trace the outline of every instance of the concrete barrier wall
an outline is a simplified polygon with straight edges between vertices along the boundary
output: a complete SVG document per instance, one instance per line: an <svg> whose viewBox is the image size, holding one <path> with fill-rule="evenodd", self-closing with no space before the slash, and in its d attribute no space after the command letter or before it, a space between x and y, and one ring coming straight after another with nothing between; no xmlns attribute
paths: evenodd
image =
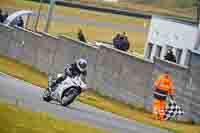
<svg viewBox="0 0 200 133"><path fill-rule="evenodd" d="M195 121L199 122L200 120L200 96L199 98L200 94L200 77L199 79L200 73L200 52L198 51L193 51L191 56L191 60L190 64L191 78L190 83L191 81L190 88L191 88L189 94L185 97L192 99L191 106L191 111L192 117Z"/></svg>
<svg viewBox="0 0 200 133"><path fill-rule="evenodd" d="M0 54L4 55L8 55L9 45L10 41L12 40L11 37L11 32L15 29L3 26L0 26Z"/></svg>
<svg viewBox="0 0 200 133"><path fill-rule="evenodd" d="M139 102L143 104L145 96L151 94L150 90L148 90L149 86L149 82L151 78L151 73L153 68L153 64L150 62L139 58L134 56L129 55L121 51L115 49L102 46L99 51L96 64L96 89L100 89L100 91L99 92L103 94L125 102L131 104L136 103L134 102Z"/></svg>
<svg viewBox="0 0 200 133"><path fill-rule="evenodd" d="M1 40L1 51L0 49L1 54L8 56L15 59L19 60L23 63L29 64L35 66L36 63L37 65L37 50L39 49L40 43L40 39L41 35L17 28L5 27L3 25L3 29L1 25L1 30L0 34ZM4 30L6 31L1 31Z"/></svg>
<svg viewBox="0 0 200 133"><path fill-rule="evenodd" d="M150 109L152 101L153 87L152 88L153 82L159 74L166 70L170 71L172 73L174 84L176 91L176 96L178 104L182 106L187 113L188 117L195 117L199 116L199 92L200 94L198 76L200 68L193 65L190 69L171 63L157 59L152 62L138 57L134 55L130 55L124 52L106 46L94 47L72 39L64 37L54 37L45 33L41 33L39 34L18 28L7 27L0 25L0 54L2 54L18 60L25 64L29 64L48 74L56 72L62 72L67 63L73 63L75 59L82 57L87 59L89 63L88 76L89 87L94 89L103 95L112 97L114 99L122 101L131 104L139 104Z"/></svg>
<svg viewBox="0 0 200 133"><path fill-rule="evenodd" d="M41 36L39 46L40 44L39 48L37 52L37 57L36 55L37 61L37 63L35 64L38 69L40 69L40 71L45 72L49 74L52 74L53 71L56 71L54 67L51 67L54 65L55 57L58 47L59 42L59 38L52 36L49 35L45 33L41 33Z"/></svg>
<svg viewBox="0 0 200 133"><path fill-rule="evenodd" d="M82 57L87 59L89 63L88 73L88 77L89 87L94 88L102 94L121 100L130 104L135 101L139 102L144 103L144 97L150 95L150 90L145 90L148 86L151 76L151 72L153 67L152 62L146 61L142 59L132 56L118 50L113 49L106 47L96 48L80 42L72 40L73 39L62 37L54 37L44 33L37 34L19 28L15 29L8 27L1 26L4 34L10 38L8 40L4 39L4 43L8 45L2 54L3 54L21 61L23 63L29 64L39 69L40 71L48 73L61 72L67 63L72 63L76 59ZM6 29L11 29L6 33Z"/></svg>
<svg viewBox="0 0 200 133"><path fill-rule="evenodd" d="M13 32L12 32L14 39L17 40L17 43L10 43L9 54L9 55L13 56L12 55L17 59L18 59L23 63L29 64L37 68L38 58L37 60L38 52L39 48L40 50L41 44L41 38L42 36L38 34L25 30L23 30L19 28L18 28Z"/></svg>

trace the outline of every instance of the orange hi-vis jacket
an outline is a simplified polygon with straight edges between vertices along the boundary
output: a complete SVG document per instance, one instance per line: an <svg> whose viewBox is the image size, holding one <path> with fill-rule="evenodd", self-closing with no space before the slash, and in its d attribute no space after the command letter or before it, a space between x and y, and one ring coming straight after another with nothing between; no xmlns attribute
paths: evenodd
<svg viewBox="0 0 200 133"><path fill-rule="evenodd" d="M160 100L165 100L168 94L171 95L174 93L174 89L171 87L173 87L173 83L170 75L168 74L163 74L158 78L160 79L158 79L154 82L154 86L157 88L154 90L154 98L156 98Z"/></svg>

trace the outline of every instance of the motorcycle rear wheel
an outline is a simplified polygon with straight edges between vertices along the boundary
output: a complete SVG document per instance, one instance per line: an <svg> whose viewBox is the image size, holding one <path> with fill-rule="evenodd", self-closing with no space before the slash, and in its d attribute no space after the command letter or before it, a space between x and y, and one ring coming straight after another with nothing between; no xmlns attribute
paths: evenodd
<svg viewBox="0 0 200 133"><path fill-rule="evenodd" d="M68 93L67 91L63 96L61 102L61 103L63 106L67 106L72 103L79 94L75 88L71 88Z"/></svg>
<svg viewBox="0 0 200 133"><path fill-rule="evenodd" d="M64 96L61 101L61 104L66 107L67 106L73 102L74 100L73 96Z"/></svg>

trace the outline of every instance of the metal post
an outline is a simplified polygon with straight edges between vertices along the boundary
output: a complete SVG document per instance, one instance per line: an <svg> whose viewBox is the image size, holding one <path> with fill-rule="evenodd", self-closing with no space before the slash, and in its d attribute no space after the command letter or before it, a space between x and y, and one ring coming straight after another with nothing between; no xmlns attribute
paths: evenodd
<svg viewBox="0 0 200 133"><path fill-rule="evenodd" d="M44 32L48 32L48 29L51 21L53 10L55 4L55 0L50 0L50 7L49 7L47 19L45 27Z"/></svg>
<svg viewBox="0 0 200 133"><path fill-rule="evenodd" d="M199 4L200 0L194 0L193 6L195 7L196 11L196 20L195 20L198 27L199 25L199 16L200 18L199 14L200 16L199 12L200 14L199 10L200 12L199 8L200 10L200 5Z"/></svg>
<svg viewBox="0 0 200 133"><path fill-rule="evenodd" d="M196 3L194 4L196 7L196 8L197 13L196 11L197 14L196 20L197 19L196 21L198 26L199 26L200 16L200 0L196 0Z"/></svg>
<svg viewBox="0 0 200 133"><path fill-rule="evenodd" d="M40 6L38 11L36 20L34 26L34 31L37 31L37 27L38 25L39 19L41 12L43 1L44 0L40 0Z"/></svg>
<svg viewBox="0 0 200 133"><path fill-rule="evenodd" d="M25 27L27 29L29 29L28 25L29 27L29 24L30 16L28 14Z"/></svg>
<svg viewBox="0 0 200 133"><path fill-rule="evenodd" d="M196 7L196 12L197 10L196 14L197 12L197 17L196 15L197 19L196 21L198 25L199 25L199 0L197 0Z"/></svg>
<svg viewBox="0 0 200 133"><path fill-rule="evenodd" d="M197 15L198 20L198 22L197 20L199 26L200 18L200 0L198 0L198 7L197 5L198 14L197 12L198 17Z"/></svg>

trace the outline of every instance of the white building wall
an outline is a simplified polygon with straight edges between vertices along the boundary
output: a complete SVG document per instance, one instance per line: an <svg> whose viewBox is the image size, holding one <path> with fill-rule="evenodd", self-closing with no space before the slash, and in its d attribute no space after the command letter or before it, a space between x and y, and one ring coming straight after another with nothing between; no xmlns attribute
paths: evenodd
<svg viewBox="0 0 200 133"><path fill-rule="evenodd" d="M198 29L196 26L190 25L185 24L176 22L169 20L164 19L155 17L153 17L151 21L150 35L148 39L148 42L156 43L158 45L164 46L162 45L167 45L178 48L184 48L193 49L195 46L196 38L198 30Z"/></svg>
<svg viewBox="0 0 200 133"><path fill-rule="evenodd" d="M147 40L146 47L148 47L147 43L152 43L152 44L161 46L162 47L161 56L160 58L163 59L165 54L166 54L167 48L168 47L172 47L175 55L177 49L181 49L183 51L182 54L184 55L181 55L180 64L184 64L188 50L193 50L196 46L198 31L199 31L198 27L194 25L186 24L179 22L163 18L159 17L153 16L151 22ZM156 51L152 50L152 55L150 59L152 59Z"/></svg>

